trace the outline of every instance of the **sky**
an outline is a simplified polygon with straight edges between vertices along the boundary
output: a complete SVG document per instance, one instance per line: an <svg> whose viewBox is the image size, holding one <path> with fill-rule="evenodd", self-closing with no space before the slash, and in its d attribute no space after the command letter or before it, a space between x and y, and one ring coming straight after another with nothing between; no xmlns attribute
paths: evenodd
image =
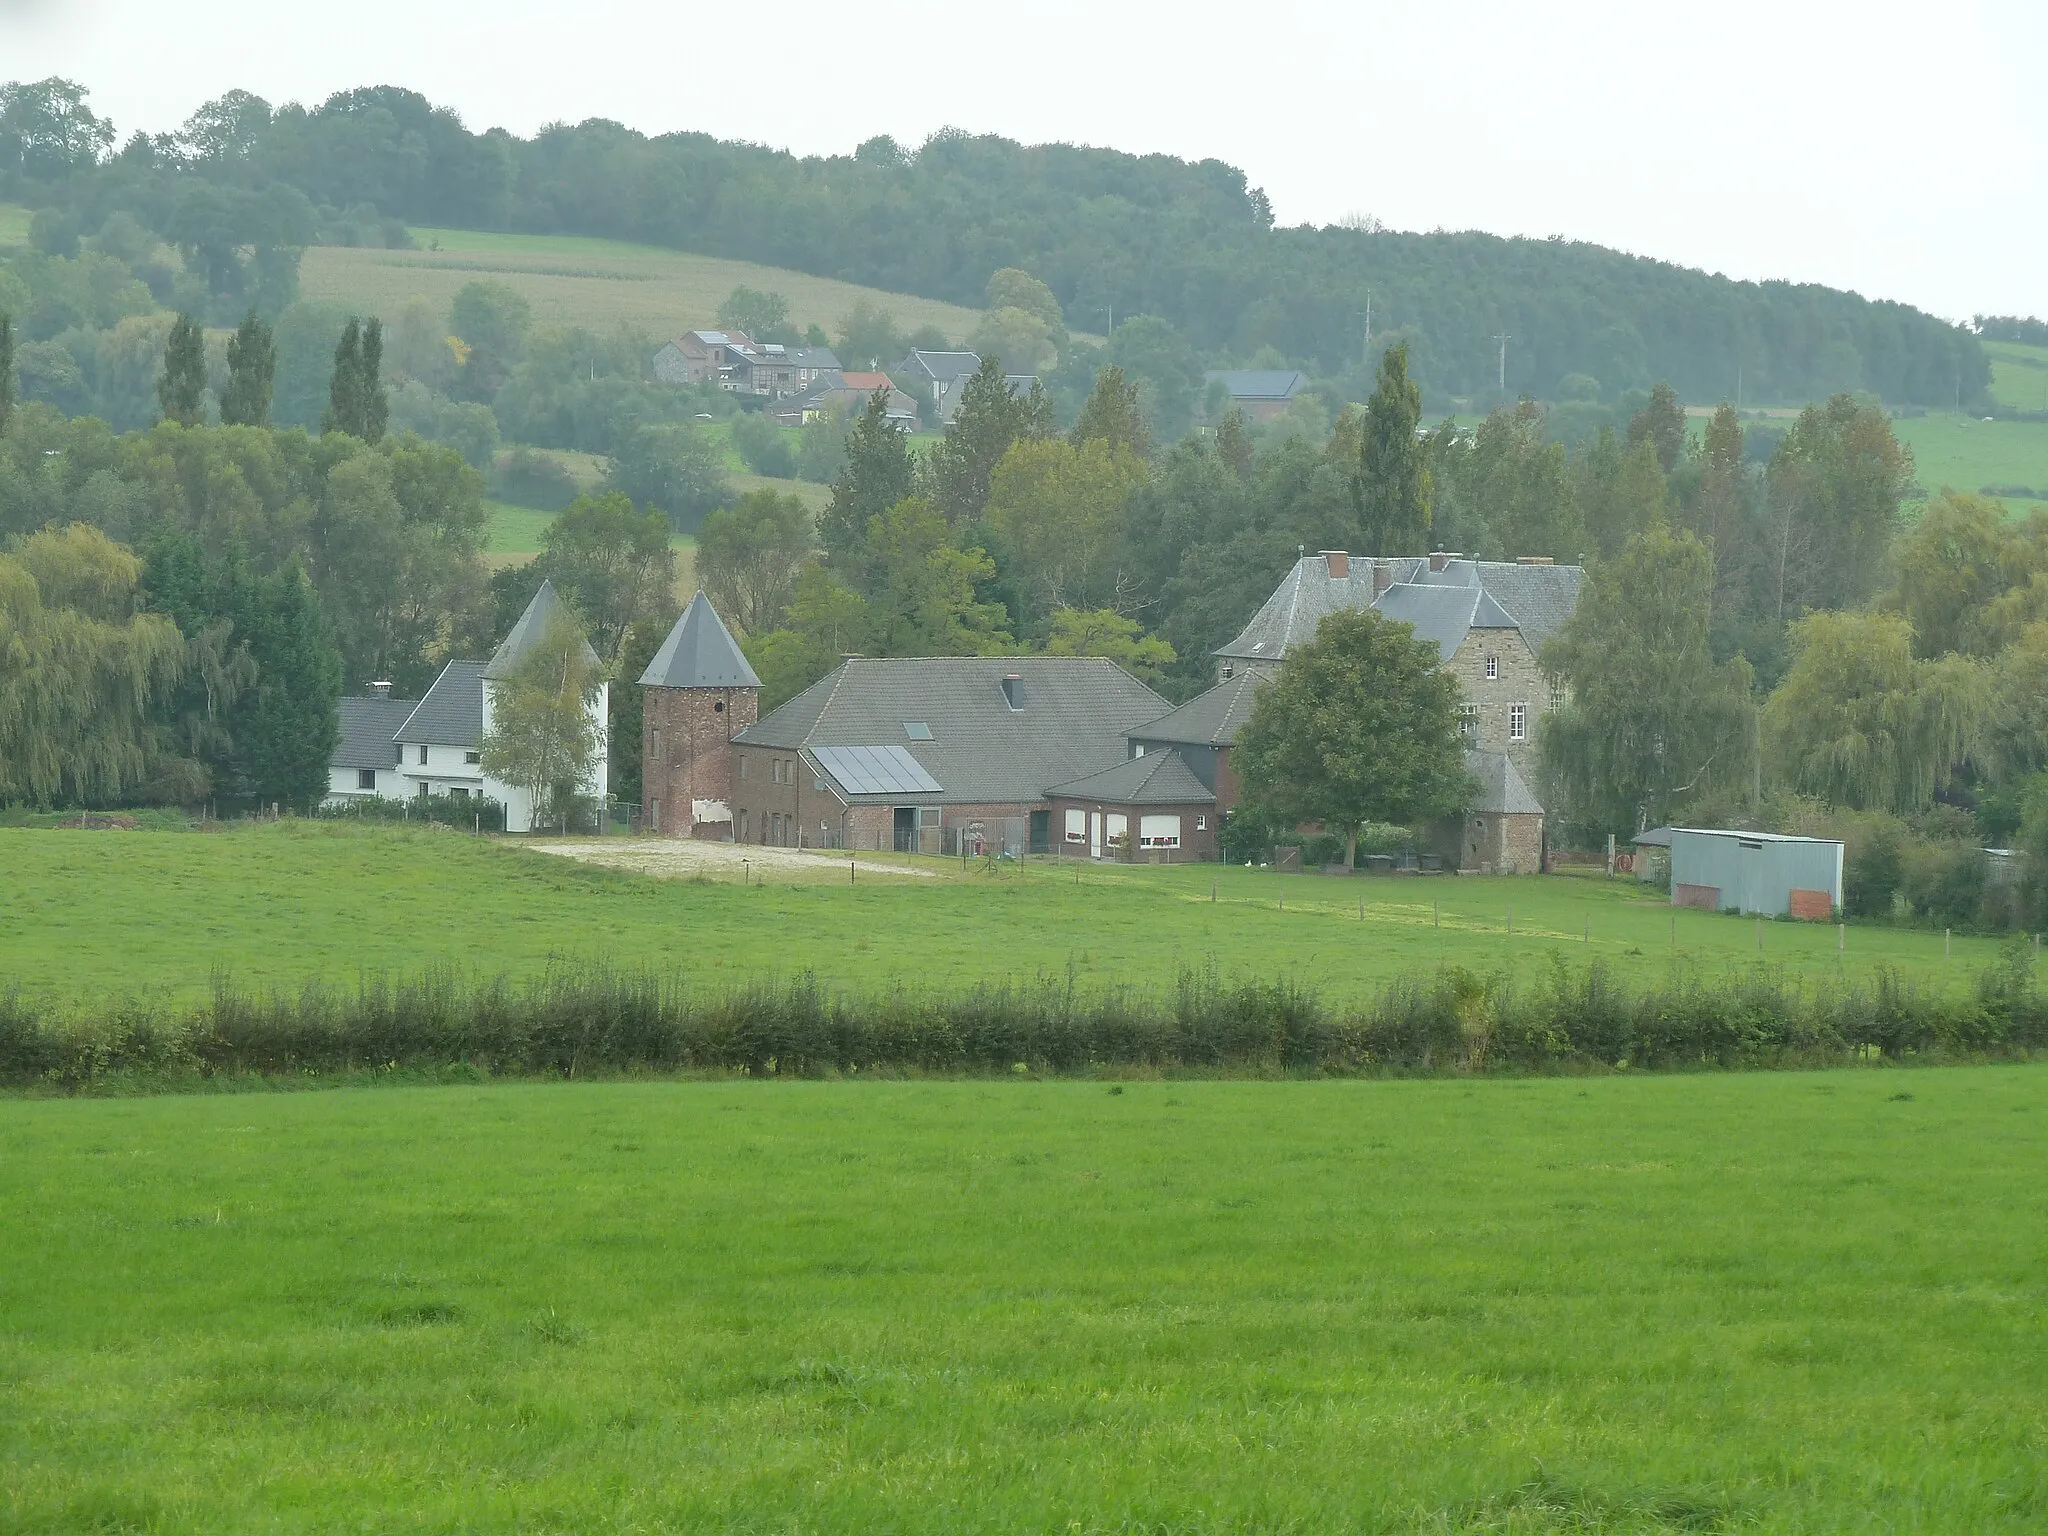
<svg viewBox="0 0 2048 1536"><path fill-rule="evenodd" d="M1638 0L1464 0L1464 4L1049 0L1026 10L969 4L878 7L790 0L734 6L689 0L352 0L347 6L299 6L268 0L0 0L0 79L74 78L121 133L172 130L201 102L238 87L280 104L367 84L402 84L458 111L468 125L529 133L546 122L608 117L650 134L689 129L811 153L840 153L881 132L913 146L941 127L1229 161L1245 170L1287 225L1369 215L1391 227L1570 237L1739 277L1816 281L1966 319L1974 313L2048 314L2048 115L2034 89L2048 49L2045 0L1727 0L1704 6L1653 6Z"/></svg>

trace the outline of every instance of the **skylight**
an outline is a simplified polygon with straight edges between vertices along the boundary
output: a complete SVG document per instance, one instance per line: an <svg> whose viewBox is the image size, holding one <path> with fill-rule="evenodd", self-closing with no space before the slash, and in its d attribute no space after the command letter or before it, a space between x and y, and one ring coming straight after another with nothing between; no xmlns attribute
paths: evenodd
<svg viewBox="0 0 2048 1536"><path fill-rule="evenodd" d="M923 721L904 721L904 729L908 739L922 741L928 741L933 739L931 729L928 723Z"/></svg>

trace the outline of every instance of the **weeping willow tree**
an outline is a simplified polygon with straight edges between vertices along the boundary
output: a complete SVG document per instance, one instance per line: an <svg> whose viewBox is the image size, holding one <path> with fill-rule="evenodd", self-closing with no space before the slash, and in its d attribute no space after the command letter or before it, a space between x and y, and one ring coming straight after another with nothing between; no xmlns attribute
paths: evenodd
<svg viewBox="0 0 2048 1536"><path fill-rule="evenodd" d="M141 784L153 765L153 711L176 687L186 661L186 640L169 618L135 611L142 567L136 556L88 526L76 524L32 535L10 556L0 554L0 802L104 801L122 798Z"/></svg>
<svg viewBox="0 0 2048 1536"><path fill-rule="evenodd" d="M1923 808L1964 762L1982 748L1992 716L1992 674L1986 664L1955 653L1928 661L1914 658L1912 625L1897 614L1818 612L1791 626L1792 666L1764 709L1763 727L1768 758L1776 774L1793 787L1845 807L1906 813Z"/></svg>

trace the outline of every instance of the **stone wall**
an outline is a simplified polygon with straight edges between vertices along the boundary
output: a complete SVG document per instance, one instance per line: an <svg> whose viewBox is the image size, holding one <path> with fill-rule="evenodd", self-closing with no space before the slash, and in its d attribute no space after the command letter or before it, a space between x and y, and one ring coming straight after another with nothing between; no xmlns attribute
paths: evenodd
<svg viewBox="0 0 2048 1536"><path fill-rule="evenodd" d="M1550 687L1520 631L1474 628L1445 666L1458 682L1466 703L1477 705L1477 733L1467 744L1481 750L1507 753L1526 782L1534 783L1537 726L1550 704ZM1518 702L1526 707L1523 739L1510 738L1510 710ZM1486 677L1487 657L1497 660L1497 677Z"/></svg>
<svg viewBox="0 0 2048 1536"><path fill-rule="evenodd" d="M750 688L669 688L649 686L643 690L643 774L644 820L649 829L666 836L721 838L731 835L731 825L721 822L694 823L693 808L696 801L732 802L733 768L731 737L756 721L758 691Z"/></svg>

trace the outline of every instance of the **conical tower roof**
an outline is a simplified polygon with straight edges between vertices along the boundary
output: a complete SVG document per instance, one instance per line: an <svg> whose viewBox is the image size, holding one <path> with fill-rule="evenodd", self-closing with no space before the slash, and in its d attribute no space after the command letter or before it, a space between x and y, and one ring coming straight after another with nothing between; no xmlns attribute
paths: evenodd
<svg viewBox="0 0 2048 1536"><path fill-rule="evenodd" d="M551 580L544 579L534 597L485 667L483 677L488 680L499 680L509 676L519 663L541 640L553 622L559 617L574 621L573 615L553 587ZM599 665L599 659L586 639L583 643L584 661L592 667Z"/></svg>
<svg viewBox="0 0 2048 1536"><path fill-rule="evenodd" d="M759 679L704 592L700 588L677 621L639 680L644 685L676 688L761 687Z"/></svg>

